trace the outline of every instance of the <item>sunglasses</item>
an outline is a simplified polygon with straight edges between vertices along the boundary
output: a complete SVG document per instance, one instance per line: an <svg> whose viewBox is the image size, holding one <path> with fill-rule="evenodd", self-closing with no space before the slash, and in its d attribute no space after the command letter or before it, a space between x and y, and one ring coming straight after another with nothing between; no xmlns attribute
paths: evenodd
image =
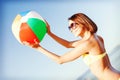
<svg viewBox="0 0 120 80"><path fill-rule="evenodd" d="M79 24L77 23L72 23L68 28L69 30L72 29L76 28L76 24Z"/></svg>

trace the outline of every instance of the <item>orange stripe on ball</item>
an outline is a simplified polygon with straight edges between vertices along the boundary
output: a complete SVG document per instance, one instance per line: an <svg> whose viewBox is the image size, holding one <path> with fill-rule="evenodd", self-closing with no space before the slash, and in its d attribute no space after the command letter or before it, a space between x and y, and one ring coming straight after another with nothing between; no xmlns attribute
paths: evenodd
<svg viewBox="0 0 120 80"><path fill-rule="evenodd" d="M28 25L27 23L22 23L20 29L20 34L19 34L21 42L26 41L30 43L34 43L35 41L40 42L36 36Z"/></svg>

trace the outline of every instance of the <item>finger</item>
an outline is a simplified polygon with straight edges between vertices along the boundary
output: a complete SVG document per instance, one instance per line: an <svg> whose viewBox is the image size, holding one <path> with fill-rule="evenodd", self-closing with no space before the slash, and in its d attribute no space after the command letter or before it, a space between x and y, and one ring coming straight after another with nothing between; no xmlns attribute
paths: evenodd
<svg viewBox="0 0 120 80"><path fill-rule="evenodd" d="M24 44L22 45L30 45L30 43L26 41L21 42Z"/></svg>
<svg viewBox="0 0 120 80"><path fill-rule="evenodd" d="M25 41L24 41L22 42L24 46L27 42Z"/></svg>
<svg viewBox="0 0 120 80"><path fill-rule="evenodd" d="M35 44L39 44L37 40L35 38L34 40Z"/></svg>

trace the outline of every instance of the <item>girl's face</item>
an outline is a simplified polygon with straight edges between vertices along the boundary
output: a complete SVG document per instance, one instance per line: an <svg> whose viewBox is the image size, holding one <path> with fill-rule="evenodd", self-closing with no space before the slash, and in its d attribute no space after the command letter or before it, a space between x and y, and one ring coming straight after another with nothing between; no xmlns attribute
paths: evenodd
<svg viewBox="0 0 120 80"><path fill-rule="evenodd" d="M78 25L80 24L73 22L75 21L69 20L68 22L69 26L70 27L68 27L71 32L77 37L82 35L82 31L83 31L82 25Z"/></svg>

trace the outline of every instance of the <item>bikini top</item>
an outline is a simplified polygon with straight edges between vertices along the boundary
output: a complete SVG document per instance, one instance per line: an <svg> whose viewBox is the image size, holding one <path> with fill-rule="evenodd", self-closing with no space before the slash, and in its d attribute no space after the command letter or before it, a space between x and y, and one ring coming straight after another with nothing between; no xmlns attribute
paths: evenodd
<svg viewBox="0 0 120 80"><path fill-rule="evenodd" d="M106 52L98 55L85 54L82 55L83 59L83 60L88 66L93 63L102 58L106 55Z"/></svg>

